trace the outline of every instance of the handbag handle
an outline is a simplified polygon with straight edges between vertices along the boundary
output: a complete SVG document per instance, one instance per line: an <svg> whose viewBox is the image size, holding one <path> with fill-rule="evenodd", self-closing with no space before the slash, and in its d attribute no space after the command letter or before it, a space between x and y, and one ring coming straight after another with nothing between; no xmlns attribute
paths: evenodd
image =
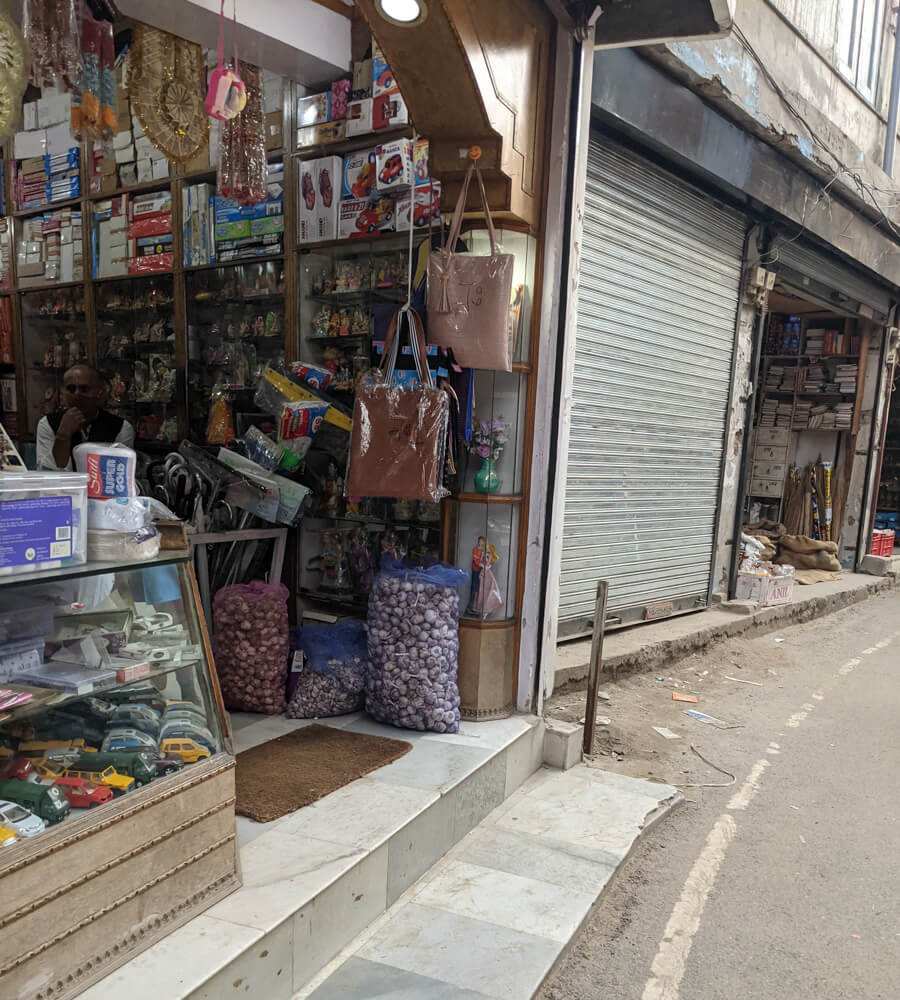
<svg viewBox="0 0 900 1000"><path fill-rule="evenodd" d="M453 252L459 237L471 178L474 173L477 178L485 217L489 235L492 257L500 253L497 242L495 229L487 197L482 175L476 162L472 162L468 170L458 197L451 223L449 242L449 252Z"/></svg>
<svg viewBox="0 0 900 1000"><path fill-rule="evenodd" d="M418 375L422 384L433 388L434 384L428 367L423 324L420 315L411 307L403 306L392 318L384 343L381 362L378 369L385 384L390 385L396 368L400 338L400 326L405 315L409 334L409 338Z"/></svg>

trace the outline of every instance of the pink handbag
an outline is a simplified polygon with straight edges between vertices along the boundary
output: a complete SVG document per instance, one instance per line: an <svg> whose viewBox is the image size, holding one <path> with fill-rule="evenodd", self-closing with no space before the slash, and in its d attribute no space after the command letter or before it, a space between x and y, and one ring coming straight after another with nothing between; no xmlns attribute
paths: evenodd
<svg viewBox="0 0 900 1000"><path fill-rule="evenodd" d="M246 87L237 72L238 64L236 10L236 2L233 11L234 69L229 69L224 66L224 4L225 0L221 0L218 45L218 59L217 66L210 76L204 107L208 116L220 121L229 121L241 113L246 105L247 99Z"/></svg>
<svg viewBox="0 0 900 1000"><path fill-rule="evenodd" d="M452 220L448 244L430 254L428 266L428 342L452 349L456 362L462 367L511 372L510 330L510 313L514 259L512 255L500 253L481 173L474 163L469 169L459 195ZM460 232L469 185L473 172L477 175L492 252L486 257L454 252Z"/></svg>

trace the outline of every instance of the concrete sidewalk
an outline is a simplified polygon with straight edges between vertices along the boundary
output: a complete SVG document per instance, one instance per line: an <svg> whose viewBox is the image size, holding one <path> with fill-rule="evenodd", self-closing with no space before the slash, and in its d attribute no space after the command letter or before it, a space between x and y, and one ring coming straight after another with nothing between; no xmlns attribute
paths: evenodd
<svg viewBox="0 0 900 1000"><path fill-rule="evenodd" d="M795 584L791 603L774 607L748 608L744 603L720 604L705 610L649 624L608 632L604 639L603 674L612 676L655 670L663 664L701 650L718 641L740 635L752 635L821 617L895 586L900 572L900 556L894 556L892 574L881 577L843 572L838 580L809 586ZM588 673L591 643L589 639L558 646L555 668L554 694L584 686Z"/></svg>

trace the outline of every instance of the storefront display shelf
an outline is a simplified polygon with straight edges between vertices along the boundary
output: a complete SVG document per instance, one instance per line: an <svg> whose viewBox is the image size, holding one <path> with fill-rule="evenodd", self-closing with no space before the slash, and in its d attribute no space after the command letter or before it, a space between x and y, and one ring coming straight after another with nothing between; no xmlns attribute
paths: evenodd
<svg viewBox="0 0 900 1000"><path fill-rule="evenodd" d="M408 244L409 236L408 232L386 232L362 236L298 244L298 249L301 253L332 249L345 249L357 254L369 253L369 245L380 245L385 243L394 242L400 249Z"/></svg>
<svg viewBox="0 0 900 1000"><path fill-rule="evenodd" d="M23 209L16 209L9 214L16 218L20 218L43 214L52 211L69 207L80 206L83 200L80 196L72 198L50 202L44 204L39 206L33 206Z"/></svg>
<svg viewBox="0 0 900 1000"><path fill-rule="evenodd" d="M191 559L190 551L175 550L170 552L162 552L154 559L139 563L131 561L109 562L88 562L47 571L26 573L13 576L0 575L0 596L5 590L37 582L49 580L62 580L80 577L89 577L132 570L189 563Z"/></svg>

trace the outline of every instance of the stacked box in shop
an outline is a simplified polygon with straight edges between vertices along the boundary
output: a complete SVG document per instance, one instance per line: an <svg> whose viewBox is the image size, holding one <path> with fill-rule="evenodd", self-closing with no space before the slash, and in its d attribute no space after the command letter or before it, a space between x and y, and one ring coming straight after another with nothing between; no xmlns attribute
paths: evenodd
<svg viewBox="0 0 900 1000"><path fill-rule="evenodd" d="M167 190L160 192L150 192L134 196L123 195L94 203L93 273L95 278L102 278L171 270L173 265L172 238L171 192Z"/></svg>
<svg viewBox="0 0 900 1000"><path fill-rule="evenodd" d="M215 263L216 257L214 223L214 214L212 208L215 186L207 183L201 183L184 187L182 195L182 244L183 261L185 268Z"/></svg>
<svg viewBox="0 0 900 1000"><path fill-rule="evenodd" d="M79 149L76 145L63 153L31 157L17 161L14 173L14 192L16 204L20 210L29 210L80 196Z"/></svg>
<svg viewBox="0 0 900 1000"><path fill-rule="evenodd" d="M213 199L214 205L215 239L214 245L215 261L223 263L239 259L267 257L281 254L283 245L284 222L283 201L283 187L284 171L282 163L268 165L268 194L264 201L248 206L241 206L232 200L218 197Z"/></svg>
<svg viewBox="0 0 900 1000"><path fill-rule="evenodd" d="M21 239L17 246L17 272L19 286L30 287L59 282L82 281L84 276L83 260L82 215L80 209L64 208L23 219L21 225Z"/></svg>

